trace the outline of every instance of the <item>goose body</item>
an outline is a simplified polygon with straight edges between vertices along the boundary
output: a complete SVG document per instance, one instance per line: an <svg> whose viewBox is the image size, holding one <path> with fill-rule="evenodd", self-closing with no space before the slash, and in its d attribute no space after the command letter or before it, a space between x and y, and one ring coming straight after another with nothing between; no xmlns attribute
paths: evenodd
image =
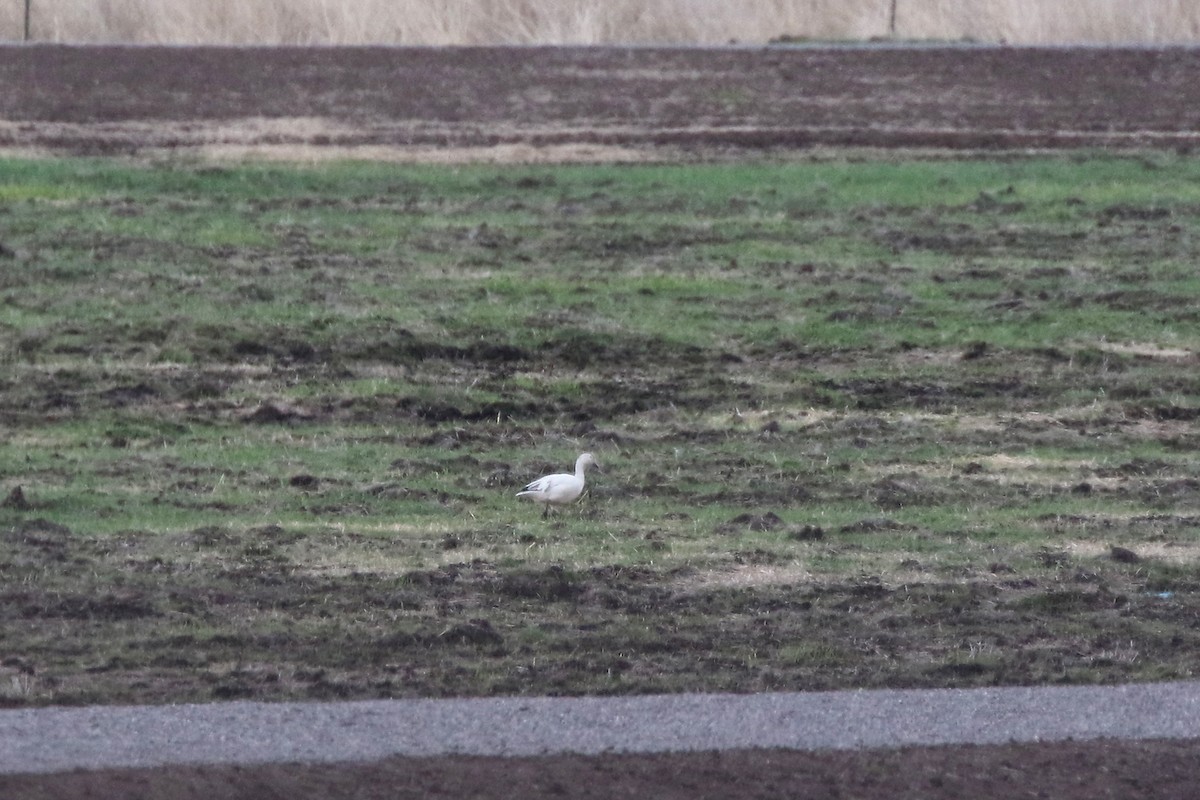
<svg viewBox="0 0 1200 800"><path fill-rule="evenodd" d="M576 460L574 474L564 473L547 475L531 482L515 496L528 498L544 506L543 517L547 515L551 505L564 505L579 499L585 487L585 471L588 466L597 465L591 453L583 453Z"/></svg>

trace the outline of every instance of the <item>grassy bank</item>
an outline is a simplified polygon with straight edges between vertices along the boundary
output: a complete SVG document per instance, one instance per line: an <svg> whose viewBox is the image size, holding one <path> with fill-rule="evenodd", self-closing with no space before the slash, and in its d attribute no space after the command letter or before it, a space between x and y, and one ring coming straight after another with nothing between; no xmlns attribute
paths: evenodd
<svg viewBox="0 0 1200 800"><path fill-rule="evenodd" d="M187 699L755 689L1110 681L1189 677L1195 668L1197 343L1200 166L1176 156L1081 156L660 167L150 166L103 160L9 161L1 165L0 453L5 703L172 701ZM567 467L586 448L604 465L584 503L545 523L512 495L530 477Z"/></svg>

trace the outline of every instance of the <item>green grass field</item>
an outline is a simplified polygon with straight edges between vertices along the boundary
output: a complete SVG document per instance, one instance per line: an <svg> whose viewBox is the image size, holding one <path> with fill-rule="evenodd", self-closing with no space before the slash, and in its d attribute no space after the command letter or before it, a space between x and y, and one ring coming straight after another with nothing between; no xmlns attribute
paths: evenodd
<svg viewBox="0 0 1200 800"><path fill-rule="evenodd" d="M527 693L614 693L1151 680L1194 676L1197 662L1200 371L1200 162L1182 156L1078 154L995 159L850 155L801 163L650 166L404 166L362 162L309 167L76 160L0 161L0 522L0 703L23 704ZM512 495L532 477L566 468L586 449L603 464L583 503L546 520Z"/></svg>

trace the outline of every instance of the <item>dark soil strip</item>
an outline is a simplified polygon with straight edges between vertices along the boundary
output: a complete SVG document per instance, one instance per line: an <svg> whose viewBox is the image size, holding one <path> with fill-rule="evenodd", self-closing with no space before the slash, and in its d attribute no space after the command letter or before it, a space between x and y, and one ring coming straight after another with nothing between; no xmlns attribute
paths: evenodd
<svg viewBox="0 0 1200 800"><path fill-rule="evenodd" d="M79 798L159 798L209 800L365 798L619 798L652 797L662 800L709 798L834 798L891 799L1052 797L1065 800L1193 798L1200 781L1200 740L1177 742L1102 742L821 752L754 750L677 754L509 758L487 757L399 758L362 764L187 767L150 770L128 769L32 776L0 776L0 796L30 800L75 800Z"/></svg>
<svg viewBox="0 0 1200 800"><path fill-rule="evenodd" d="M619 48L555 47L393 48L30 46L0 48L0 117L15 124L0 130L0 146L35 146L90 154L223 143L223 135L240 144L342 146L450 146L614 144L627 147L707 152L789 150L819 145L884 147L989 148L1132 146L1188 149L1200 142L1200 50L1188 48L835 47L831 48ZM304 126L229 134L228 126L236 120L278 120L291 118L337 120L336 131Z"/></svg>

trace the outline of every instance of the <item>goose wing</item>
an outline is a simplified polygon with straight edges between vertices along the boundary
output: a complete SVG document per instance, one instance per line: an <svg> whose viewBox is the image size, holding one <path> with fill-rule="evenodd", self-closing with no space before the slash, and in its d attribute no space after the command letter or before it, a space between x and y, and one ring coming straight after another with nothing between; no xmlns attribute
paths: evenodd
<svg viewBox="0 0 1200 800"><path fill-rule="evenodd" d="M521 493L548 493L554 484L556 478L563 477L558 475L548 475L534 480L524 487Z"/></svg>
<svg viewBox="0 0 1200 800"><path fill-rule="evenodd" d="M566 474L555 474L542 477L529 484L518 496L533 496L543 498L547 501L555 503L564 503L572 501L582 493L583 482L574 475Z"/></svg>
<svg viewBox="0 0 1200 800"><path fill-rule="evenodd" d="M574 480L574 476L566 474L554 474L541 477L528 484L521 493L547 494L552 493L557 487L561 487L566 482L570 482Z"/></svg>

